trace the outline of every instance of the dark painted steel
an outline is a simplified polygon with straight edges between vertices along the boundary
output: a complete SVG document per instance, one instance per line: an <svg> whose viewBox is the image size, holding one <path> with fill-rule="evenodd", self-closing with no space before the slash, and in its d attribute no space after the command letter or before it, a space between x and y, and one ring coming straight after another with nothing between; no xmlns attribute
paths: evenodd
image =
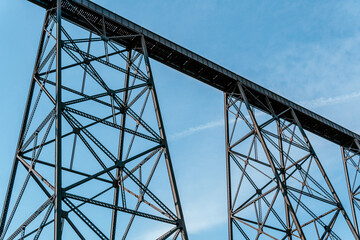
<svg viewBox="0 0 360 240"><path fill-rule="evenodd" d="M228 102L227 102L229 97L227 93L225 91L224 96L224 110L225 128L225 140L226 160L226 172L227 192L227 203L228 231L228 239L231 240L233 239L233 233L232 214L233 208L232 203L231 182L231 176L230 155L230 148L229 123Z"/></svg>
<svg viewBox="0 0 360 240"><path fill-rule="evenodd" d="M311 151L313 152L314 157L319 169L320 169L321 173L327 184L330 189L331 192L337 203L337 205L342 213L349 227L355 238L355 239L359 240L360 238L360 237L349 218L334 188L324 169L313 148L309 140L306 135L305 131L304 131L298 118L293 110L291 112L294 118L294 119Z"/></svg>
<svg viewBox="0 0 360 240"><path fill-rule="evenodd" d="M61 8L62 0L57 0L57 5L56 18L57 22L56 31L56 94L55 117L55 202L54 231L54 240L62 240L62 200L63 196L62 189L62 109L62 77L61 73L62 61L61 55L62 49L62 23L61 25L62 17L62 10Z"/></svg>
<svg viewBox="0 0 360 240"><path fill-rule="evenodd" d="M352 192L350 180L349 175L349 171L347 165L347 160L345 156L345 151L343 147L341 147L341 151L344 168L346 181L347 184L348 194L350 202L353 219L354 226L356 230L356 231L359 235L359 229L357 220L357 216L354 204L354 201L356 201L354 198L354 193Z"/></svg>
<svg viewBox="0 0 360 240"><path fill-rule="evenodd" d="M360 187L358 176L360 171L359 169L360 161L360 144L358 140L354 138L353 144L349 147L341 147L341 152L344 169L347 186L349 198L352 214L352 220L356 231L359 235L359 229L358 216L360 209L360 201L358 196Z"/></svg>
<svg viewBox="0 0 360 240"><path fill-rule="evenodd" d="M123 47L107 40L106 33L101 39L105 46L111 46L113 52L109 54L109 48L105 47L106 54L99 57L92 56L89 51L83 52L62 25L62 7L55 7L47 13L27 104L25 113L22 133L31 129L31 135L21 133L16 158L24 167L28 174L18 197L13 206L10 218L6 219L5 213L3 228L14 227L15 223L12 220L30 178L34 180L47 197L45 202L13 232L0 238L14 239L20 235L24 239L36 234L34 239L38 239L45 227L54 224L54 239L62 240L62 232L70 229L81 239L87 239L89 230L99 238L105 240L114 239L121 228L116 225L119 212L130 215L130 221L122 238L126 238L131 228L138 225L133 223L135 217L170 224L171 229L158 238L188 239L184 218L178 193L161 115L148 56L146 40L140 35L130 37L133 42L132 48L118 49ZM86 95L85 82L82 78L81 92L72 87L62 85L62 70L80 66L101 88L96 90L101 93ZM165 168L165 181L169 181L169 193L173 198L173 202L169 199L165 203L148 188L162 155ZM112 213L112 223L109 234L103 232L101 227L86 215L91 214L83 211L79 208L85 204L91 204L110 209ZM88 152L101 166L100 170L95 169L95 173L73 169L75 157L76 142L77 136L82 144L82 149ZM95 125L119 132L117 157L98 140L88 129ZM124 86L118 89L111 89L92 65L93 60L125 75ZM111 187L90 198L78 195L76 188L91 182L98 186L96 180ZM69 168L63 166L62 159L62 139L74 135ZM112 109L112 115L97 117L98 112L92 112L92 108L77 110L78 103L82 104L87 101L102 105L103 109ZM153 121L146 122L148 115L143 120L143 115L150 93L152 101ZM113 188L115 198L110 200L113 204L95 199ZM47 105L42 105L41 96L51 104L49 112L45 117L40 114L36 115L36 122L32 124L34 114L46 109ZM146 141L151 144L144 149L137 149L129 155L135 137L136 144ZM110 56L116 56L127 65L125 70L110 62ZM75 64L62 67L62 52L67 54ZM74 174L81 178L66 179L67 184L63 187L62 176L64 172ZM48 173L42 168L35 168L35 164L50 167L54 172L52 179L47 179ZM43 160L38 159L43 147L47 147L55 156L45 155ZM127 208L125 191L137 203L134 210L132 205ZM124 134L132 138L125 158L124 149ZM45 215L39 226L31 223L46 210ZM145 184L143 183L141 169L148 175L148 165L152 168ZM151 208L154 213L138 211L141 204ZM68 102L62 102L62 91L65 97L69 97L68 93L73 94ZM137 125L133 131L134 126L124 127L127 120ZM129 188L134 188L134 183L139 189L139 195ZM64 5L64 0L57 0L55 6ZM62 121L68 124L67 130L62 129ZM48 135L51 129L56 131L48 140ZM107 96L111 98L110 104L102 99ZM122 114L119 126L115 117ZM33 94L35 85L39 91L37 96ZM83 125L79 119L91 120ZM48 74L53 74L50 79L56 78L55 82L48 79ZM123 205L119 207L120 192ZM174 210L170 210L169 201L173 204ZM49 38L53 45L47 48ZM52 31L56 23L56 36ZM68 40L62 42L61 34ZM9 205L11 195L10 191L7 203ZM103 160L113 161L106 165ZM90 37L89 42L98 41ZM156 162L146 164L149 159ZM72 201L80 201L79 206ZM124 180L130 183L125 187ZM52 66L56 58L56 67ZM146 69L138 68L142 64ZM30 103L36 97L35 104ZM68 224L64 231L64 222ZM138 109L137 101L142 107ZM145 128L138 131L139 126ZM27 226L30 231L25 233ZM117 170L116 176L112 170ZM139 173L139 178L133 174ZM130 76L133 81L129 84ZM152 129L151 124L157 128ZM85 232L83 226L88 228ZM138 61L137 66L133 61ZM46 41L43 40L46 33ZM122 94L121 98L116 94ZM63 134L62 131L70 131ZM128 56L123 55L126 51ZM76 221L71 220L76 217Z"/></svg>
<svg viewBox="0 0 360 240"><path fill-rule="evenodd" d="M265 217L267 219L274 204L279 190L284 200L285 221L281 220L286 225L285 238L290 239L294 237L306 239L303 227L316 222L317 217L305 223L300 223L296 210L291 204L289 191L300 191L287 185L288 178L292 173L286 172L283 145L288 140L283 137L280 119L290 122L298 128L323 178L331 193L333 200L319 198L309 193L300 193L337 207L323 215L335 213L319 239L328 238L340 213L342 214L355 239L360 239L356 214L357 203L356 190L351 188L347 153L353 151L357 155L360 148L358 142L360 135L350 131L222 67L108 10L87 0L28 0L48 10L46 15L34 70L15 157L0 222L0 236L2 236L6 223L8 211L19 161L29 173L27 179L32 177L49 199L22 224L8 239L13 239L20 234L24 238L31 235L25 233L26 226L49 206L48 211L40 227L36 230L38 239L43 227L48 225L47 219L54 203L54 239L58 240L62 239L62 221L67 221L80 239L86 239L73 221L68 217L68 213L73 212L101 239L109 239L78 207L86 203L112 209L112 221L110 229L110 240L115 240L118 210L133 215L122 238L125 239L136 215L142 217L176 225L157 239L165 239L171 236L176 239L180 233L183 240L188 239L187 232L172 165L150 64L149 57L197 79L225 93L225 126L229 240L234 238L234 225L247 240L248 238L238 222L246 221L259 227L256 239L261 235L264 227L278 231L278 228L261 223L235 216L239 209L234 210L231 186L231 144L229 128L229 99L233 98L244 103L251 120L249 124L253 130L237 141L236 145L252 135L259 141L266 157L267 167L271 168L277 191L273 200L268 211ZM305 129L341 146L343 162L353 218L351 221L306 135ZM160 136L153 130L134 112L128 112L128 92L136 87L129 85L129 77L140 77L130 71L132 51L143 54L149 83L138 87L149 87L153 102ZM165 156L166 166L176 211L176 215L147 188L155 169L155 164L146 185L131 172L141 168L142 162L138 164L130 171L124 165L130 162L151 153ZM36 146L37 133L24 143L24 139L35 83L55 105L55 139ZM87 68L93 60L125 74L125 84L123 89L111 90L97 78L99 84L108 92L90 96L83 94L87 73L96 80L96 74ZM118 153L118 157L113 156L87 129L88 126L82 126L72 114L83 117L114 128L120 130ZM55 183L53 187L29 162L36 158L23 157L24 151L34 139L34 147L26 152L33 151L55 141L55 165L35 159L37 163L53 167L55 171ZM65 192L93 180L97 180L113 184L114 190L113 205L92 199ZM50 18L50 10L56 23L56 68L41 74L37 72L40 63L47 25ZM81 139L104 169L92 175L72 170L77 136ZM66 103L68 105L91 100L112 108L112 115L102 119L69 107L63 107L61 93L63 89L83 97ZM160 144L123 161L124 133L129 133L153 142ZM74 141L70 169L62 168L62 138L71 134L62 135L62 115L74 129ZM77 66L85 65L81 94L74 89L62 87L61 74L62 70ZM89 39L72 40L62 28L62 18L91 32ZM135 210L127 209L124 182L128 178L139 186L140 192ZM137 211L144 200L149 206L155 206L143 199L145 193L155 201L170 219L159 217ZM148 136L126 128L126 113L137 120L152 136ZM61 52L63 48L71 57L71 51L79 53L84 59L67 66L61 65ZM62 189L62 170L87 177ZM126 70L110 63L109 56L120 54L128 50ZM89 54L91 41L104 41L105 56L96 57ZM84 136L92 140L97 147L116 164L108 168L92 148ZM278 162L273 156L268 145L266 135L278 138L278 143L275 147L280 153ZM253 111L254 107L273 117L269 122L259 125ZM109 54L108 42L117 44L127 49ZM263 127L273 121L277 123L276 133L264 132ZM41 82L57 86L55 99ZM88 41L88 51L82 52L75 44ZM56 83L41 76L56 72ZM111 92L111 104L99 100ZM122 113L120 126L116 122L116 115ZM116 98L114 94L123 92L123 99ZM63 212L62 201L71 211ZM102 174L107 174L113 181L101 178ZM83 201L76 207L71 200ZM68 39L64 43L61 38L62 32ZM122 207L118 206L120 193L122 198ZM49 193L47 186L54 191L54 197ZM44 127L51 119L47 117L43 123ZM110 172L116 168L116 177ZM257 189L259 197L262 189ZM21 193L16 202L21 201ZM113 123L107 120L113 117ZM297 229L291 228L294 223ZM92 38L92 34L100 36ZM26 180L22 188L26 188ZM295 237L294 232L300 234Z"/></svg>
<svg viewBox="0 0 360 240"><path fill-rule="evenodd" d="M121 119L121 126L125 127L126 121L126 116L125 111L126 113L128 94L129 78L131 58L131 51L129 51L127 56L126 71L124 89L126 89L123 94L123 98L124 106L123 110L124 112ZM118 205L119 195L119 188L121 188L122 195L124 190L123 188L122 175L122 168L121 170L118 166L116 173L116 179L117 181L114 193L114 205L116 206ZM118 164L122 163L123 159L124 143L124 132L122 129L120 132L119 141L118 160ZM113 211L111 227L111 231L110 240L115 240L116 227L117 223L117 211L115 208ZM123 207L125 207L124 202L123 203ZM120 182L120 187L119 185Z"/></svg>
<svg viewBox="0 0 360 240"><path fill-rule="evenodd" d="M226 165L231 167L230 162L235 163L233 170L238 167L241 172L238 188L234 196L228 193L228 207L231 211L229 219L229 239L234 239L235 233L240 234L246 239L252 239L251 227L257 234L256 239L260 239L261 234L272 238L289 239L298 238L325 239L329 238L340 239L342 232L337 232L333 230L338 218L342 216L355 240L359 238L356 226L350 219L328 177L294 111L290 108L280 113L275 111L269 99L259 100L270 113L270 120L260 113L258 117L254 114L255 108L249 104L247 96L251 95L251 89L239 84L239 94L235 91L225 93L226 154L233 159ZM236 126L240 124L237 120L248 126L249 132L242 136L236 136ZM324 212L315 213L312 205L306 199L317 201L324 206ZM289 154L290 147L305 151L294 159ZM278 228L273 222L266 222L271 212L283 226ZM309 233L309 224L322 225L324 230ZM244 184L242 180L244 176L248 181L250 186L242 186L246 189L249 187L253 190L248 192L239 192L240 187ZM263 218L258 212L263 212L260 203L266 203L269 209ZM302 183L302 188L294 184L292 178L296 179L296 171L304 179L295 180ZM260 143L264 155L258 159L256 140ZM274 205L280 190L285 205L281 207L278 202ZM228 185L228 191L231 191L232 183L231 171L227 171ZM312 159L317 163L312 165L313 170L317 170L321 174L313 175L309 171ZM244 210L254 204L256 214L252 215ZM313 219L305 221L303 213L298 213L298 208L310 215ZM288 113L292 115L292 119L280 121L281 115ZM247 165L257 170L258 175L248 174ZM243 194L250 197L237 203L235 199ZM272 179L268 183L259 181L263 175ZM316 189L310 190L314 187L319 188L323 195L319 197ZM271 193L275 193L269 197L273 199L271 203L265 198ZM257 118L262 118L264 122L259 126ZM291 136L282 133L287 128ZM288 150L283 149L283 143L288 144ZM250 146L244 141L253 139ZM245 218L237 216L241 213L246 214ZM236 119L229 119L230 112ZM309 162L306 171L302 168ZM244 154L234 149L242 149ZM316 179L323 181L322 186ZM241 205L235 209L235 203ZM269 123L276 123L276 128ZM276 186L269 189L275 182ZM239 162L234 156L239 156ZM299 135L294 132L297 128ZM250 163L261 164L254 166ZM289 130L291 125L295 129ZM278 231L272 235L271 231ZM265 168L256 169L256 166ZM309 180L314 186L309 185ZM352 189L350 194L355 194ZM254 189L256 193L251 195ZM317 238L315 234L321 234ZM291 227L294 223L296 228ZM245 106L243 111L241 106ZM255 152L255 157L251 156ZM270 151L269 145L272 147Z"/></svg>
<svg viewBox="0 0 360 240"><path fill-rule="evenodd" d="M277 133L279 137L278 142L279 149L280 153L279 156L282 170L283 169L285 169L284 152L283 146L282 129L280 123L280 122L277 118L276 122L277 126ZM284 205L286 218L287 229L291 229L290 212L288 205ZM281 181L285 183L286 183L286 175L285 171L281 172L280 171ZM288 236L286 237L290 240L292 236Z"/></svg>

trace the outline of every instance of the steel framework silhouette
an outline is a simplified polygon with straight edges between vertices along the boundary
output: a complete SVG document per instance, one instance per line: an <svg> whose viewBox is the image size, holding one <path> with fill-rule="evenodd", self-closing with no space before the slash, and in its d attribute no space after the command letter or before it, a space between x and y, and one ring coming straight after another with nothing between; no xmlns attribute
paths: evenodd
<svg viewBox="0 0 360 240"><path fill-rule="evenodd" d="M269 98L259 102L267 108L268 112L258 111L248 103L248 96L252 94L245 86L239 84L233 92L225 94L225 107L228 190L229 232L232 240L235 234L233 228L238 230L242 238L249 239L258 239L262 235L277 239L289 239L298 238L304 240L306 236L319 239L341 239L342 227L336 227L340 217L344 218L355 238L358 239L357 231L350 220L346 212L310 142L294 110L290 107L280 112L275 111ZM232 186L236 186L235 193L232 193Z"/></svg>
<svg viewBox="0 0 360 240"><path fill-rule="evenodd" d="M91 25L94 30L89 33L73 25L67 26L62 20L60 5L62 1L57 1L57 8L48 10L46 15L22 126L0 227L1 239L39 238L46 227L54 221L54 239L62 239L62 231L73 232L65 238L96 239L109 239L133 237L135 231L146 231L145 227L139 228L140 224L149 228L163 224L166 230L157 239L178 238L187 239L187 234L164 129L144 37L140 35L125 35L108 37L105 30ZM33 206L34 212L22 220L20 205L25 204L23 199L30 185L37 185ZM10 208L16 174L20 175L19 164L23 166L27 173L20 191L16 192L17 198ZM133 45L124 48L111 42L111 38L124 38L131 39ZM98 224L99 212L104 212L100 215L110 227L106 229ZM162 187L151 187L153 181L162 181ZM161 171L169 176L165 179Z"/></svg>
<svg viewBox="0 0 360 240"><path fill-rule="evenodd" d="M185 222L171 160L150 63L151 58L224 92L227 179L228 221L229 239L342 239L343 232L348 231L356 239L360 239L357 219L360 209L360 185L358 176L360 164L360 136L220 66L87 0L28 0L46 9L46 13L23 119L0 222L0 239L55 239L132 239L160 227L164 231L153 233L155 239L188 239ZM351 212L344 207L307 136L307 132L311 132L340 146Z"/></svg>

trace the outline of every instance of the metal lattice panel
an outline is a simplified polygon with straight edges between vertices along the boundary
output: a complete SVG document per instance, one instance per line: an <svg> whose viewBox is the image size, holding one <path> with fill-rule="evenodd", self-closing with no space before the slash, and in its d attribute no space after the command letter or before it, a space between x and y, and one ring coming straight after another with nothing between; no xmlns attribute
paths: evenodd
<svg viewBox="0 0 360 240"><path fill-rule="evenodd" d="M360 156L360 147L359 140L355 139L351 147L341 147L342 157L344 168L347 185L352 214L352 219L357 232L359 234L358 216L360 209L360 200L359 196L360 190L359 176Z"/></svg>
<svg viewBox="0 0 360 240"><path fill-rule="evenodd" d="M358 238L356 231L342 205L303 129L293 109L289 108L281 112L275 112L269 99L258 102L269 111L259 111L248 103L248 96L252 94L246 87L238 85L240 94L229 93L225 95L227 134L227 146L229 214L229 223L231 238L260 239L341 239L345 231L353 232L354 238ZM288 114L287 121L281 118L283 114ZM271 111L271 115L266 113Z"/></svg>
<svg viewBox="0 0 360 240"><path fill-rule="evenodd" d="M61 21L61 11L49 10L46 16L22 128L15 158L12 174L1 220L1 239L50 239L55 232L54 239L130 239L155 229L163 229L158 234L157 239L188 239L163 125L144 37L140 35L123 35L108 37L105 27L89 32L68 22ZM123 38L133 43L128 47L124 47L113 42L113 38Z"/></svg>

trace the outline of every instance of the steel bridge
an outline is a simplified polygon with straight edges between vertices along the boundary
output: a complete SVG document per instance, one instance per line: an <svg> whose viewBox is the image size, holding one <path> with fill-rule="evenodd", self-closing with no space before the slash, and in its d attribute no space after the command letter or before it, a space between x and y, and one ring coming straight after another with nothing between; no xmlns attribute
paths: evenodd
<svg viewBox="0 0 360 240"><path fill-rule="evenodd" d="M228 239L342 239L342 228L346 228L356 239L360 239L357 215L360 209L358 194L360 187L358 179L360 148L359 135L224 68L207 59L132 22L88 0L28 0L46 10L45 18L19 138L0 222L0 239L38 239L52 233L55 239L131 239L134 233L161 223L165 230L157 239L188 239L185 222L171 160L150 63L153 59L217 89L224 93L226 149L228 216ZM306 130L340 146L351 210L345 209L307 136ZM30 185L34 190L33 210L17 216ZM115 82L111 76L119 76ZM343 225L336 227L343 220Z"/></svg>

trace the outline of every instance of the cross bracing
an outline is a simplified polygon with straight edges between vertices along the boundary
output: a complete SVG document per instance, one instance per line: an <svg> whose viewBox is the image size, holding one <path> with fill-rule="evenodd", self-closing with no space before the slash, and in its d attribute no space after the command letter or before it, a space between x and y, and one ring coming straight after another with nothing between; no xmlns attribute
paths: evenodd
<svg viewBox="0 0 360 240"><path fill-rule="evenodd" d="M236 91L225 93L226 144L227 152L228 202L229 233L231 239L340 239L344 232L344 221L355 239L359 239L357 231L343 206L304 130L294 110L290 107L281 112L275 112L270 99L260 102L268 111L264 112L251 106L248 101L248 96L252 94L247 88L239 84ZM285 121L281 116L285 114L288 116Z"/></svg>
<svg viewBox="0 0 360 240"><path fill-rule="evenodd" d="M49 232L54 231L54 240L63 237L75 239L131 239L139 232L162 226L163 231L157 238L187 239L187 235L176 185L149 60L147 55L146 42L142 35L120 36L118 38L131 38L133 42L132 48L126 48L108 40L104 28L89 32L64 21L59 23L60 16L53 10L49 10L46 15L23 124L14 162L15 166L10 183L1 221L1 239L39 239L49 237ZM14 186L15 179L23 184ZM30 205L26 204L30 199L34 202ZM28 207L25 215L23 205ZM61 177L56 174L59 168ZM31 192L36 194L29 199Z"/></svg>
<svg viewBox="0 0 360 240"><path fill-rule="evenodd" d="M185 222L175 179L149 58L156 60L224 92L225 96L225 119L229 239L341 239L345 231L359 240L358 218L359 206L359 135L344 128L222 67L87 0L29 0L46 9L46 14L19 139L0 223L0 239L41 239L53 235L55 239L69 238L92 239L131 239L140 232L161 225L164 231L157 234L156 239L188 239ZM351 210L345 209L307 136L307 131L340 145Z"/></svg>

